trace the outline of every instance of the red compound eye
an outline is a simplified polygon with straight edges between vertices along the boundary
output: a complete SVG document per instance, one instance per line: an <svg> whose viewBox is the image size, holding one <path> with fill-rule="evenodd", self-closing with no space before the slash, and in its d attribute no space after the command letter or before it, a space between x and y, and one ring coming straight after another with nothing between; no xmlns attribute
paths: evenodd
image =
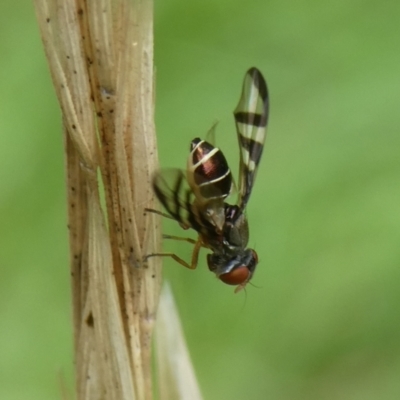
<svg viewBox="0 0 400 400"><path fill-rule="evenodd" d="M229 285L240 285L244 283L249 279L250 273L249 269L245 266L240 266L225 274L220 275L219 278L221 281Z"/></svg>

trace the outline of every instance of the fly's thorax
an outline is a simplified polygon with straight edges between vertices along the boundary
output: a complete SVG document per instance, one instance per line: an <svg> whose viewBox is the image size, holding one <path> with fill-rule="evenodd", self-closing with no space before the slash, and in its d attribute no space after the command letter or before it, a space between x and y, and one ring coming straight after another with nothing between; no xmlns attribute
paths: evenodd
<svg viewBox="0 0 400 400"><path fill-rule="evenodd" d="M225 218L224 203L222 199L214 199L204 202L197 200L196 199L192 207L197 210L197 214L204 218L213 225L216 229L216 233L222 234L224 228Z"/></svg>
<svg viewBox="0 0 400 400"><path fill-rule="evenodd" d="M225 241L225 245L230 248L234 251L238 251L246 248L249 238L249 233L248 222L246 216L242 213L238 207L234 205L225 204L225 223L224 227L223 234Z"/></svg>
<svg viewBox="0 0 400 400"><path fill-rule="evenodd" d="M229 195L232 189L232 175L225 157L222 151L206 141L196 138L191 143L190 149L191 151L188 158L187 167L187 179L191 189L194 193L196 198L202 202L207 202L211 200L223 200Z"/></svg>

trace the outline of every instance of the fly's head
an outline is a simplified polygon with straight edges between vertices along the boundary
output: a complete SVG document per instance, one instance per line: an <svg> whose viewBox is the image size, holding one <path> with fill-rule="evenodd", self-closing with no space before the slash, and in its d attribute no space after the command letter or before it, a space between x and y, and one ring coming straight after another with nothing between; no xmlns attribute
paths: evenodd
<svg viewBox="0 0 400 400"><path fill-rule="evenodd" d="M207 261L209 269L216 274L221 281L229 285L233 285L237 286L235 293L244 288L251 279L258 263L258 256L254 249L245 249L231 258L230 258L223 254L221 255L215 253L207 255Z"/></svg>

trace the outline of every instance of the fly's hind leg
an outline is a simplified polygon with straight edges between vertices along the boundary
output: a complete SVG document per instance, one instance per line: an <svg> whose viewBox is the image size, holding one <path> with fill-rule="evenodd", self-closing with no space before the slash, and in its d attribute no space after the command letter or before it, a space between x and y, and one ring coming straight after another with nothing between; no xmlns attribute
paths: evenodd
<svg viewBox="0 0 400 400"><path fill-rule="evenodd" d="M151 257L157 256L166 257L170 257L180 264L189 269L195 269L197 266L198 262L199 252L201 248L203 245L201 240L200 237L195 242L193 239L187 238L182 238L171 236L167 237L169 238L179 240L187 241L191 243L194 243L194 247L190 264L185 261L174 253L156 253L150 254L145 257L145 261L146 260Z"/></svg>

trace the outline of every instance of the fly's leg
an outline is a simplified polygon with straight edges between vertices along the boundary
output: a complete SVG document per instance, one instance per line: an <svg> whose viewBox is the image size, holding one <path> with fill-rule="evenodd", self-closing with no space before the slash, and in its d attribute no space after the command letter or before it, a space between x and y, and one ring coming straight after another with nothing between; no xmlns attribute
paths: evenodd
<svg viewBox="0 0 400 400"><path fill-rule="evenodd" d="M144 257L145 262L149 258L154 256L169 257L173 258L177 262L185 267L189 269L195 269L198 263L199 251L203 245L200 237L196 240L189 238L185 238L169 235L163 235L163 239L170 239L174 240L185 241L189 243L194 244L194 247L190 264L175 254L173 253L153 253ZM156 214L175 221L177 220L170 215L154 209L145 208L145 211L154 213ZM180 223L181 227L185 229L190 228Z"/></svg>
<svg viewBox="0 0 400 400"><path fill-rule="evenodd" d="M168 214L162 212L158 210L147 208L143 209L147 212L150 212L161 216L175 221L178 222L181 227L186 230L190 228L191 227L184 224L183 224L176 220L177 219Z"/></svg>
<svg viewBox="0 0 400 400"><path fill-rule="evenodd" d="M175 221L177 220L168 214L162 212L158 210L147 208L143 209L148 212L150 212L156 214L157 214L166 218L167 218L171 219Z"/></svg>
<svg viewBox="0 0 400 400"><path fill-rule="evenodd" d="M189 269L195 269L197 266L198 262L199 252L201 248L203 245L201 240L200 237L195 242L193 239L185 238L177 238L172 236L168 237L171 238L179 240L187 241L195 244L192 255L191 262L190 264L185 261L174 253L155 253L145 256L145 260L146 260L151 257L157 256L166 257L170 257L180 264Z"/></svg>
<svg viewBox="0 0 400 400"><path fill-rule="evenodd" d="M176 237L178 236L166 235L164 233L163 238L164 239L169 239L181 241L185 241L187 242L195 245L198 241L199 240L195 240L190 238Z"/></svg>

